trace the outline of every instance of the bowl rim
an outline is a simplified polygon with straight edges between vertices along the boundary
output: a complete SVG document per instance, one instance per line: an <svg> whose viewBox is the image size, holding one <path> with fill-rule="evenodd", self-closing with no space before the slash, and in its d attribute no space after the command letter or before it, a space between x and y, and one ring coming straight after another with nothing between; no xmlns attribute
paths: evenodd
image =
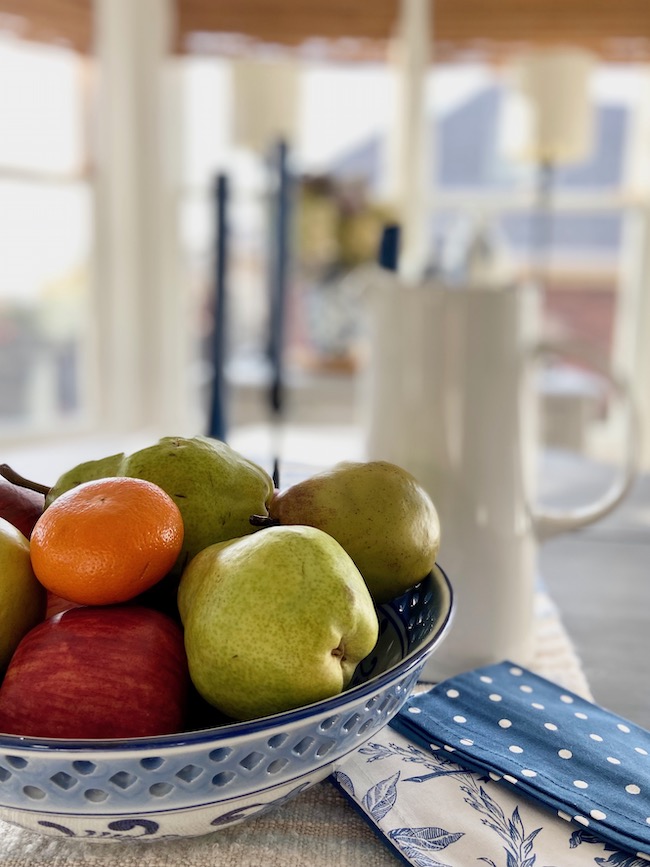
<svg viewBox="0 0 650 867"><path fill-rule="evenodd" d="M332 715L349 703L354 702L379 691L389 682L407 675L414 668L423 665L426 660L443 638L449 627L455 603L452 584L441 566L437 562L423 581L432 578L436 579L441 590L443 603L435 626L428 638L412 650L399 661L375 677L328 698L292 709L278 713L243 721L237 721L207 728L147 737L103 739L83 739L41 738L0 732L0 751L75 753L91 752L95 755L100 752L115 754L122 752L147 751L216 743L236 737L253 735L261 731L281 728L314 715L316 708L318 715Z"/></svg>

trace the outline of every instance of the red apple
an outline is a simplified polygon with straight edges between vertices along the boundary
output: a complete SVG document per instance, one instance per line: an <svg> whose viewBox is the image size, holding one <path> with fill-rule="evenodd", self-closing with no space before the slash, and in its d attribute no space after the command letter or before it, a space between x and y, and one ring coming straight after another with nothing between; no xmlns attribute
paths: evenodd
<svg viewBox="0 0 650 867"><path fill-rule="evenodd" d="M160 612L139 606L115 606L75 608L54 616L30 630L20 643L13 656L0 689L0 732L27 736L82 739L87 738L129 738L171 733L184 730L189 680L182 631L176 622Z"/></svg>
<svg viewBox="0 0 650 867"><path fill-rule="evenodd" d="M0 475L0 516L7 520L20 530L26 538L30 537L34 525L44 510L44 494L13 483Z"/></svg>

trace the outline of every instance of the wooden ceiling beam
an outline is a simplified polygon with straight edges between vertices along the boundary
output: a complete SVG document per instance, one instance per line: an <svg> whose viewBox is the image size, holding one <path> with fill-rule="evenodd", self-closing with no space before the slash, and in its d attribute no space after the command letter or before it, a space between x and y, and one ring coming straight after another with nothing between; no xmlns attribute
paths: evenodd
<svg viewBox="0 0 650 867"><path fill-rule="evenodd" d="M262 41L295 44L311 38L337 39L342 38L361 38L385 41L390 38L397 13L397 0L378 0L374 3L363 0L352 4L349 0L332 0L328 2L297 2L293 0L269 0L265 2L223 2L211 4L201 0L178 0L178 28L181 35L197 32L232 33L253 37Z"/></svg>
<svg viewBox="0 0 650 867"><path fill-rule="evenodd" d="M515 49L537 44L568 43L588 48L608 59L650 60L650 10L647 0L432 0L432 35L434 57L452 60L476 53L489 59L499 58ZM251 42L286 45L295 48L310 40L331 41L333 54L341 53L340 42L359 40L357 51L362 59L367 55L385 56L386 45L392 35L399 10L399 0L175 0L177 8L177 52L196 50L196 34L237 35L245 46ZM23 38L41 41L59 41L85 54L92 50L92 0L0 0L0 28L11 29ZM211 45L209 38L200 45ZM348 45L348 53L356 51Z"/></svg>
<svg viewBox="0 0 650 867"><path fill-rule="evenodd" d="M92 49L92 10L90 0L0 0L0 29L11 32L17 36L28 41L60 44L65 45L80 53L89 53Z"/></svg>
<svg viewBox="0 0 650 867"><path fill-rule="evenodd" d="M452 60L470 54L479 54L489 59L499 58L514 50L537 44L569 43L587 48L611 60L650 58L650 12L646 0L496 0L432 0L432 36L435 57ZM397 0L357 0L353 3L336 0L326 3L314 0L222 0L217 4L207 0L178 0L179 48L186 51L189 35L199 33L235 34L264 43L275 43L296 46L310 38L337 39L363 39L375 42L378 54L385 54L385 46L392 34L399 7Z"/></svg>

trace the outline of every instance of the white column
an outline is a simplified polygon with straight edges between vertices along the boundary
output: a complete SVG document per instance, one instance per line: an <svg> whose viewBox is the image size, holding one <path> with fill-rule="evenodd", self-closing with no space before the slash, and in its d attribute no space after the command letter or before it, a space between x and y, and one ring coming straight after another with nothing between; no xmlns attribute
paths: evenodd
<svg viewBox="0 0 650 867"><path fill-rule="evenodd" d="M96 171L96 219L95 296L99 351L99 400L103 429L116 432L169 425L168 433L182 432L172 422L184 419L182 376L185 370L183 333L184 329L176 224L176 202L178 121L171 122L168 114L170 89L175 74L169 52L173 27L173 0L94 0L96 78L94 123Z"/></svg>
<svg viewBox="0 0 650 867"><path fill-rule="evenodd" d="M650 110L650 64L641 71L642 81L638 101L631 119L626 158L626 190L640 201L639 207L630 208L624 219L622 267L614 334L613 365L630 379L637 399L642 428L641 463L645 469L650 468L650 339L650 229Z"/></svg>
<svg viewBox="0 0 650 867"><path fill-rule="evenodd" d="M393 133L394 187L402 231L402 244L400 260L400 272L408 280L415 280L420 276L430 253L428 227L431 221L429 203L431 195L433 149L426 109L425 84L431 61L431 0L401 0L398 30L392 48L398 76L397 109Z"/></svg>

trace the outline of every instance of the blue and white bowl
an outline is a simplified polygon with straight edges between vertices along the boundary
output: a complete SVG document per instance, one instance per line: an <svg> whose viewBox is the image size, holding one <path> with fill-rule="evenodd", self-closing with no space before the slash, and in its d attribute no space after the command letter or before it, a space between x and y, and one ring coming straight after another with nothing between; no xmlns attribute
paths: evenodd
<svg viewBox="0 0 650 867"><path fill-rule="evenodd" d="M298 709L250 721L169 736L107 741L79 741L30 738L0 734L0 818L41 834L97 841L126 840L155 840L202 835L273 809L321 780L343 764L346 757L381 729L400 709L416 683L424 664L442 640L452 613L452 592L448 579L438 566L425 580L405 594L379 608L380 636L374 651L359 665L350 688L340 695Z"/></svg>

